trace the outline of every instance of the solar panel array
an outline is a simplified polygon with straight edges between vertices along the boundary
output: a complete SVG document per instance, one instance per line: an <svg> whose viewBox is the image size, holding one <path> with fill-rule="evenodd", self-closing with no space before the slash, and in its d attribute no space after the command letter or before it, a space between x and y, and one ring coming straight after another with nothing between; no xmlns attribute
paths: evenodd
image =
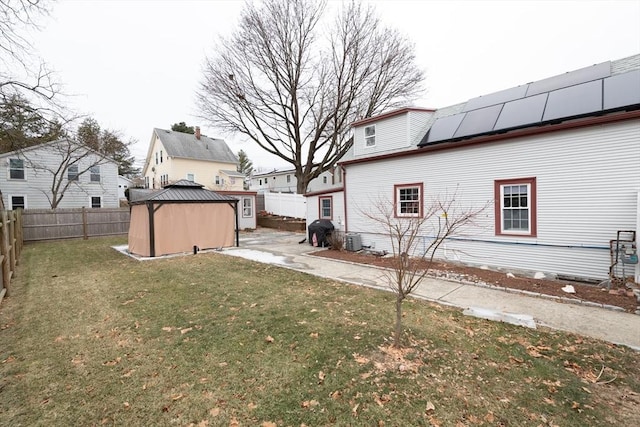
<svg viewBox="0 0 640 427"><path fill-rule="evenodd" d="M640 69L611 76L611 62L596 65L469 100L459 114L437 118L419 146L455 139L500 132L575 117L617 109L640 104Z"/></svg>

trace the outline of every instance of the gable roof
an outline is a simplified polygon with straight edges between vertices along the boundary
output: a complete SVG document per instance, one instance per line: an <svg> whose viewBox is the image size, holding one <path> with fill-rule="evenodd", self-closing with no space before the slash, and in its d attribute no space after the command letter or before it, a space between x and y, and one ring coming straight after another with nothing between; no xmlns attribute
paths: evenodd
<svg viewBox="0 0 640 427"><path fill-rule="evenodd" d="M202 135L198 140L194 134L185 133L169 130L154 128L153 133L157 135L165 149L168 156L180 158L238 164L238 160L235 154L231 150L223 139L212 138Z"/></svg>
<svg viewBox="0 0 640 427"><path fill-rule="evenodd" d="M609 61L493 93L471 99L463 104L459 104L459 111L450 112L438 110L430 127L418 146L423 147L429 145L466 139L474 137L497 134L525 128L536 127L581 118L601 115L617 111L640 109L640 54L614 61Z"/></svg>
<svg viewBox="0 0 640 427"><path fill-rule="evenodd" d="M226 202L237 203L238 199L232 197L219 194L215 192L202 188L205 187L201 184L186 180L180 180L172 184L166 186L163 189L146 193L139 192L136 196L135 200L132 200L131 204L141 204L149 202L166 202L189 203L195 203L202 202L209 203Z"/></svg>

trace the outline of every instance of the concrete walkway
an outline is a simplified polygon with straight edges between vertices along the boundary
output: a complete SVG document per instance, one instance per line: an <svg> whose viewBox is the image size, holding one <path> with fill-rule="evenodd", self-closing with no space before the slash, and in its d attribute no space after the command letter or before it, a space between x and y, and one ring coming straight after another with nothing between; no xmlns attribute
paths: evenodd
<svg viewBox="0 0 640 427"><path fill-rule="evenodd" d="M640 351L640 315L611 310L603 308L569 304L547 299L502 291L479 286L437 279L427 278L421 284L413 296L446 305L466 309L470 307L491 310L500 313L530 315L538 325L571 332L628 346ZM265 229L260 229L252 233L241 234L240 248L227 248L222 253L282 266L322 277L381 289L388 290L385 272L380 268L310 256L309 253L319 250L306 243L298 244L305 236L299 233L281 232Z"/></svg>

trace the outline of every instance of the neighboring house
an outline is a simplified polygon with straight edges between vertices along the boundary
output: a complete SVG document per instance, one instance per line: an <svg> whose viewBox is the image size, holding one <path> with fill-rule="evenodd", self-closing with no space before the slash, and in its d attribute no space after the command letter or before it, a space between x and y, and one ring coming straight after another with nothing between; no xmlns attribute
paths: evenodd
<svg viewBox="0 0 640 427"><path fill-rule="evenodd" d="M22 150L0 154L0 188L5 206L9 209L24 208L22 209L51 208L52 188L54 180L63 188L68 185L57 207L62 208L85 208L118 207L118 166L114 160L68 139L61 140L45 143Z"/></svg>
<svg viewBox="0 0 640 427"><path fill-rule="evenodd" d="M390 238L364 213L373 213L379 200L386 200L393 208L397 218L420 216L436 201L454 197L458 206L478 208L489 203L490 207L459 235L446 241L437 257L467 264L547 273L574 278L607 279L611 263L610 241L616 238L618 230L640 230L640 54L631 57L604 63L472 99L464 103L430 112L423 109L415 121L411 109L354 122L354 158L341 163L346 173L343 191L307 195L309 222L320 217L331 217L335 224L339 215L336 200L343 197L345 232L359 234L363 245L390 251ZM640 282L640 265L628 265ZM427 243L431 236L426 228L422 239Z"/></svg>
<svg viewBox="0 0 640 427"><path fill-rule="evenodd" d="M125 191L129 188L133 186L133 181L121 175L118 175L118 196L119 200L126 199Z"/></svg>
<svg viewBox="0 0 640 427"><path fill-rule="evenodd" d="M238 159L223 139L210 138L200 133L200 127L195 127L195 134L191 134L154 128L148 152L143 169L145 188L159 189L170 183L185 179L189 181L202 183L206 189L215 190L243 191L244 174L237 172Z"/></svg>

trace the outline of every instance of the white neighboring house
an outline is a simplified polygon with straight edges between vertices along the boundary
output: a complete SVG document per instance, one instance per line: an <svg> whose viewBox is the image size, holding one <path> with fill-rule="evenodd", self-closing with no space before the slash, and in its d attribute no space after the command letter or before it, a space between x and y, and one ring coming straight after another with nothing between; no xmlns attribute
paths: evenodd
<svg viewBox="0 0 640 427"><path fill-rule="evenodd" d="M39 208L46 209L51 208L54 182L59 184L57 208L74 208L85 207L89 208L118 207L118 166L114 160L69 139L61 139L16 151L0 154L0 188L5 206L9 209L34 209Z"/></svg>
<svg viewBox="0 0 640 427"><path fill-rule="evenodd" d="M128 188L132 187L133 181L121 175L118 175L118 198L121 200L126 200L126 197L125 192Z"/></svg>
<svg viewBox="0 0 640 427"><path fill-rule="evenodd" d="M336 217L336 198L343 197L345 232L360 234L363 245L390 252L390 238L364 212L374 212L376 200L385 199L393 207L396 218L420 216L437 200L449 198L453 193L461 206L478 208L489 202L491 206L462 234L446 241L437 257L467 264L554 274L560 276L603 280L607 278L611 261L610 243L621 229L640 231L640 54L616 61L607 62L487 95L429 113L425 126L409 121L409 129L397 123L404 115L383 115L354 123L354 158L341 163L346 172L343 192L310 194L306 201L310 215ZM640 264L626 266L640 281ZM422 237L426 246L432 236L426 227Z"/></svg>

